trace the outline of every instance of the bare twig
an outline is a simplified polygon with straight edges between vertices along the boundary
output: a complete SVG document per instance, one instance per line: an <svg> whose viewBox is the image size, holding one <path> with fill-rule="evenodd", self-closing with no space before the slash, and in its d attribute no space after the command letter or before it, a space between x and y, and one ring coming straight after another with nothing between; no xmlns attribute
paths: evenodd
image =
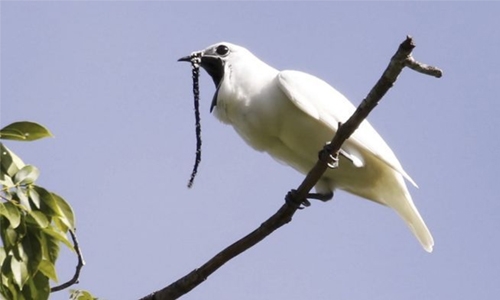
<svg viewBox="0 0 500 300"><path fill-rule="evenodd" d="M428 75L433 76L437 78L441 78L443 74L442 70L438 69L438 68L421 63L417 61L410 55L409 55L405 61L405 66L406 66L415 71Z"/></svg>
<svg viewBox="0 0 500 300"><path fill-rule="evenodd" d="M78 262L76 268L75 273L72 279L71 279L65 283L62 284L51 288L51 292L54 292L62 290L67 288L74 284L78 283L79 278L81 269L85 264L81 250L79 246L79 243L77 239L75 231L72 229L70 229L69 232L71 236L73 243L75 252L76 252L78 258Z"/></svg>
<svg viewBox="0 0 500 300"><path fill-rule="evenodd" d="M143 298L140 300L157 300L176 299L193 289L219 268L231 259L245 251L291 220L298 207L286 202L281 208L258 228L249 234L223 250L198 269L194 270L170 285ZM401 71L406 66L425 74L440 77L442 72L437 68L416 62L410 55L414 47L412 38L408 36L405 41L401 44L381 77L354 113L339 129L326 149L334 159L338 158L339 149L345 140L349 138L361 123L375 107L385 94L393 85ZM305 199L310 190L314 187L327 168L328 161L318 160L294 194L297 199Z"/></svg>

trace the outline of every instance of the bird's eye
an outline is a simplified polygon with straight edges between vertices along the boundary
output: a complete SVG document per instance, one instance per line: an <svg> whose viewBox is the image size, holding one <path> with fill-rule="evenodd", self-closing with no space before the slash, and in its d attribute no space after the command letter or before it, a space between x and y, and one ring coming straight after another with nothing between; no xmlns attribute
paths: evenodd
<svg viewBox="0 0 500 300"><path fill-rule="evenodd" d="M216 53L219 55L223 56L227 54L229 52L229 48L227 46L223 45L219 45L216 49Z"/></svg>

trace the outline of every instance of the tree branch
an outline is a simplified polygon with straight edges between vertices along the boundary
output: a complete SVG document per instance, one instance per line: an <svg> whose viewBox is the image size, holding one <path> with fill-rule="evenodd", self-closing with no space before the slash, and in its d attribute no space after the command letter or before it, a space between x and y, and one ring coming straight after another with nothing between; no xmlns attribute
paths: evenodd
<svg viewBox="0 0 500 300"><path fill-rule="evenodd" d="M79 243L77 239L75 231L72 229L70 229L69 232L71 236L73 242L74 248L78 258L78 262L76 268L73 278L66 282L58 286L52 287L50 291L53 292L59 291L67 288L74 284L78 283L79 278L81 269L85 264L81 250L79 246Z"/></svg>
<svg viewBox="0 0 500 300"><path fill-rule="evenodd" d="M440 78L443 72L437 68L417 62L412 58L411 53L415 46L411 37L407 36L406 40L401 44L381 77L354 113L339 129L326 149L333 158L331 162L323 159L318 160L294 194L295 199L306 199L307 195L316 184L327 168L327 164L332 162L338 158L338 153L344 141L349 138L362 122L375 107L385 94L392 87L401 71L405 66L422 73ZM210 275L227 262L256 244L273 232L290 221L297 210L298 206L286 202L281 208L258 228L249 234L223 250L203 265L166 287L140 299L143 300L157 300L176 299L190 291L204 281Z"/></svg>

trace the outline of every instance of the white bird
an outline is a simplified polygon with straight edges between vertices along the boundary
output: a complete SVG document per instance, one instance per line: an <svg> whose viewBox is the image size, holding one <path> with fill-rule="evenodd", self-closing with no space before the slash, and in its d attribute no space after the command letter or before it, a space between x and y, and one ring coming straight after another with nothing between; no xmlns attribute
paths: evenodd
<svg viewBox="0 0 500 300"><path fill-rule="evenodd" d="M336 134L339 122L345 122L356 109L343 95L321 79L299 71L279 71L260 60L245 48L226 42L222 42L210 46L204 50L195 52L201 59L201 65L213 79L216 89L210 108L219 120L232 126L241 137L255 150L266 152L277 160L285 163L306 175L318 159L318 151ZM327 170L315 187L318 194L310 194L322 200L332 199L334 189L340 189L394 209L406 223L426 251L432 252L434 242L431 234L413 202L405 183L404 178L416 186L416 184L404 170L393 152L366 119L349 139L343 144L338 168ZM185 56L178 61L190 61L193 56Z"/></svg>

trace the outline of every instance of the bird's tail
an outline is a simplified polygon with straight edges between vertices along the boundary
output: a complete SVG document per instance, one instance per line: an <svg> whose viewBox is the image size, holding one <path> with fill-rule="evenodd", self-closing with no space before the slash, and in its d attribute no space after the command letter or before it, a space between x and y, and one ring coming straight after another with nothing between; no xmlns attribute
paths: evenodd
<svg viewBox="0 0 500 300"><path fill-rule="evenodd" d="M412 198L407 189L402 176L395 176L395 180L399 181L399 191L393 191L392 195L384 200L385 204L394 209L405 222L427 252L433 252L434 241L432 236L424 221L413 202Z"/></svg>
<svg viewBox="0 0 500 300"><path fill-rule="evenodd" d="M429 253L433 251L434 241L432 236L424 221L413 203L410 203L411 207L406 211L398 211L398 213L405 221L413 233L417 238L421 244L424 249ZM411 201L411 197L409 200Z"/></svg>

